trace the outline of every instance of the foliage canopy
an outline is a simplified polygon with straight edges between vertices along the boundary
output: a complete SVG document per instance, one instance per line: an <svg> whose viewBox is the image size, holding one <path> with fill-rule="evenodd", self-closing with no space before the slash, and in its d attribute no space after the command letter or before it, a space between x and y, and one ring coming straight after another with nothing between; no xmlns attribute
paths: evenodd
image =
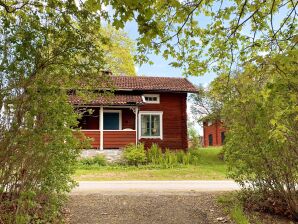
<svg viewBox="0 0 298 224"><path fill-rule="evenodd" d="M242 71L230 78L229 91L222 91L222 79L228 79L228 75L222 75L221 79L213 81L213 91L217 93L220 92L226 97L223 103L223 116L228 132L226 144L224 148L229 169L229 176L238 182L245 188L259 192L262 199L272 198L277 201L282 201L286 206L285 210L294 218L298 219L298 197L297 193L298 171L298 72L298 52L296 49L285 54L279 54L269 57L264 58L260 57L255 61L245 66Z"/></svg>
<svg viewBox="0 0 298 224"><path fill-rule="evenodd" d="M6 1L0 1L0 143L0 222L9 223L47 223L52 222L57 218L66 194L75 185L71 178L79 151L80 143L74 136L70 127L75 127L77 122L73 107L68 103L67 90L83 85L91 87L105 78L100 72L104 66L103 50L101 47L103 38L98 29L100 25L100 17L99 13L83 5L79 8L73 1L52 1L28 1L24 2Z"/></svg>

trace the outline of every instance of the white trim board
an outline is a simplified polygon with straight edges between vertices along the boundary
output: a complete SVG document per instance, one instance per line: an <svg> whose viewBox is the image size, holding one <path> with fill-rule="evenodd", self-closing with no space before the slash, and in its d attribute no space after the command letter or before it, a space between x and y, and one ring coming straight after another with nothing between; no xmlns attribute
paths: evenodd
<svg viewBox="0 0 298 224"><path fill-rule="evenodd" d="M143 94L142 97L143 102L147 103L148 104L159 104L160 102L160 94ZM158 99L155 101L147 101L146 102L145 97L155 97Z"/></svg>
<svg viewBox="0 0 298 224"><path fill-rule="evenodd" d="M163 140L163 112L161 111L139 111L138 118L138 139L159 139ZM141 115L159 115L160 117L160 136L142 136L141 133Z"/></svg>

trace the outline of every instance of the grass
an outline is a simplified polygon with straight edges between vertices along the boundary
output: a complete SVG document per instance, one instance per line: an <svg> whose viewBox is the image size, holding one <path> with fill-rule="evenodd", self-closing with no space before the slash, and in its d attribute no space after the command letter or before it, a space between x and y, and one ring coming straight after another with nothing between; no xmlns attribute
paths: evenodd
<svg viewBox="0 0 298 224"><path fill-rule="evenodd" d="M200 149L201 156L199 165L182 165L176 166L172 168L164 168L156 166L150 165L146 165L137 167L133 166L122 166L118 165L108 166L82 166L77 168L74 178L78 181L97 181L120 180L221 180L226 179L226 166L224 162L217 157L222 148L219 147L212 147L208 148L204 148Z"/></svg>
<svg viewBox="0 0 298 224"><path fill-rule="evenodd" d="M234 193L228 193L223 195L218 198L218 202L222 205L225 211L231 218L236 224L250 224L250 221L248 217L244 212L244 210L242 204L239 200L237 196L237 193L233 192Z"/></svg>

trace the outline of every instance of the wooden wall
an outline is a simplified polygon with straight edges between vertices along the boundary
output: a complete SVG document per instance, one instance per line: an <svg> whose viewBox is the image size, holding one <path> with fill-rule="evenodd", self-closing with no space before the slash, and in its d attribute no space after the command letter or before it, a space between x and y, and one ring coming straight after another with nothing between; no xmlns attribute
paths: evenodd
<svg viewBox="0 0 298 224"><path fill-rule="evenodd" d="M186 107L187 93L160 93L160 104L148 104L140 106L140 111L163 111L163 139L149 139L145 138L139 140L144 143L146 148L151 146L152 143L156 143L164 149L168 148L172 150L181 149L187 149L188 145L187 140L187 116Z"/></svg>
<svg viewBox="0 0 298 224"><path fill-rule="evenodd" d="M104 145L103 143L104 149L108 149L123 148L127 145L132 143L135 144L136 142L136 131L104 131L103 138L104 136Z"/></svg>

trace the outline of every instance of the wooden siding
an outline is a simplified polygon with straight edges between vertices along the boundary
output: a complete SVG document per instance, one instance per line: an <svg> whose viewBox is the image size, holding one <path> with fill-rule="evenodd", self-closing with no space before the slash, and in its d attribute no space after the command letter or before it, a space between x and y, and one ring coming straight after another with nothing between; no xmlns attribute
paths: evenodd
<svg viewBox="0 0 298 224"><path fill-rule="evenodd" d="M124 129L129 128L134 130L135 128L135 116L134 112L130 109L129 108L125 108L123 109L122 110L122 128Z"/></svg>
<svg viewBox="0 0 298 224"><path fill-rule="evenodd" d="M92 148L99 148L100 146L100 131L98 130L90 131L86 131L82 130L82 133L84 133L86 137L91 138L94 140L91 142Z"/></svg>
<svg viewBox="0 0 298 224"><path fill-rule="evenodd" d="M104 145L103 143L104 149L108 149L123 148L127 145L131 143L135 144L136 140L136 131L103 131Z"/></svg>
<svg viewBox="0 0 298 224"><path fill-rule="evenodd" d="M160 94L160 104L146 104L139 107L139 111L159 111L163 112L163 139L157 139L143 138L139 140L139 141L144 143L146 148L150 147L152 143L156 143L165 150L167 148L172 150L181 149L187 149L188 145L187 136L187 116L186 107L187 93L167 93L151 92L154 94ZM135 131L104 131L104 148L122 148L126 145L130 143L135 143L136 133ZM135 115L131 109L127 108L122 108L122 128L124 129L128 128L135 129ZM100 131L83 131L85 135L94 139L91 145L95 148L99 148L100 144ZM138 93L142 95L142 92Z"/></svg>
<svg viewBox="0 0 298 224"><path fill-rule="evenodd" d="M167 148L174 150L179 149L187 149L188 145L187 138L187 116L186 107L187 93L160 93L160 104L148 104L140 106L140 111L163 111L163 139L155 139L143 138L139 141L144 143L146 148L150 147L152 143L156 143L165 150Z"/></svg>
<svg viewBox="0 0 298 224"><path fill-rule="evenodd" d="M104 145L103 143L104 149L109 149L114 148L112 149L119 148L123 148L128 144L132 143L135 144L136 140L136 131L103 131ZM82 130L82 132L85 136L93 139L92 143L91 141L92 148L99 148L100 146L100 134L101 134L99 130L91 131L86 131Z"/></svg>

